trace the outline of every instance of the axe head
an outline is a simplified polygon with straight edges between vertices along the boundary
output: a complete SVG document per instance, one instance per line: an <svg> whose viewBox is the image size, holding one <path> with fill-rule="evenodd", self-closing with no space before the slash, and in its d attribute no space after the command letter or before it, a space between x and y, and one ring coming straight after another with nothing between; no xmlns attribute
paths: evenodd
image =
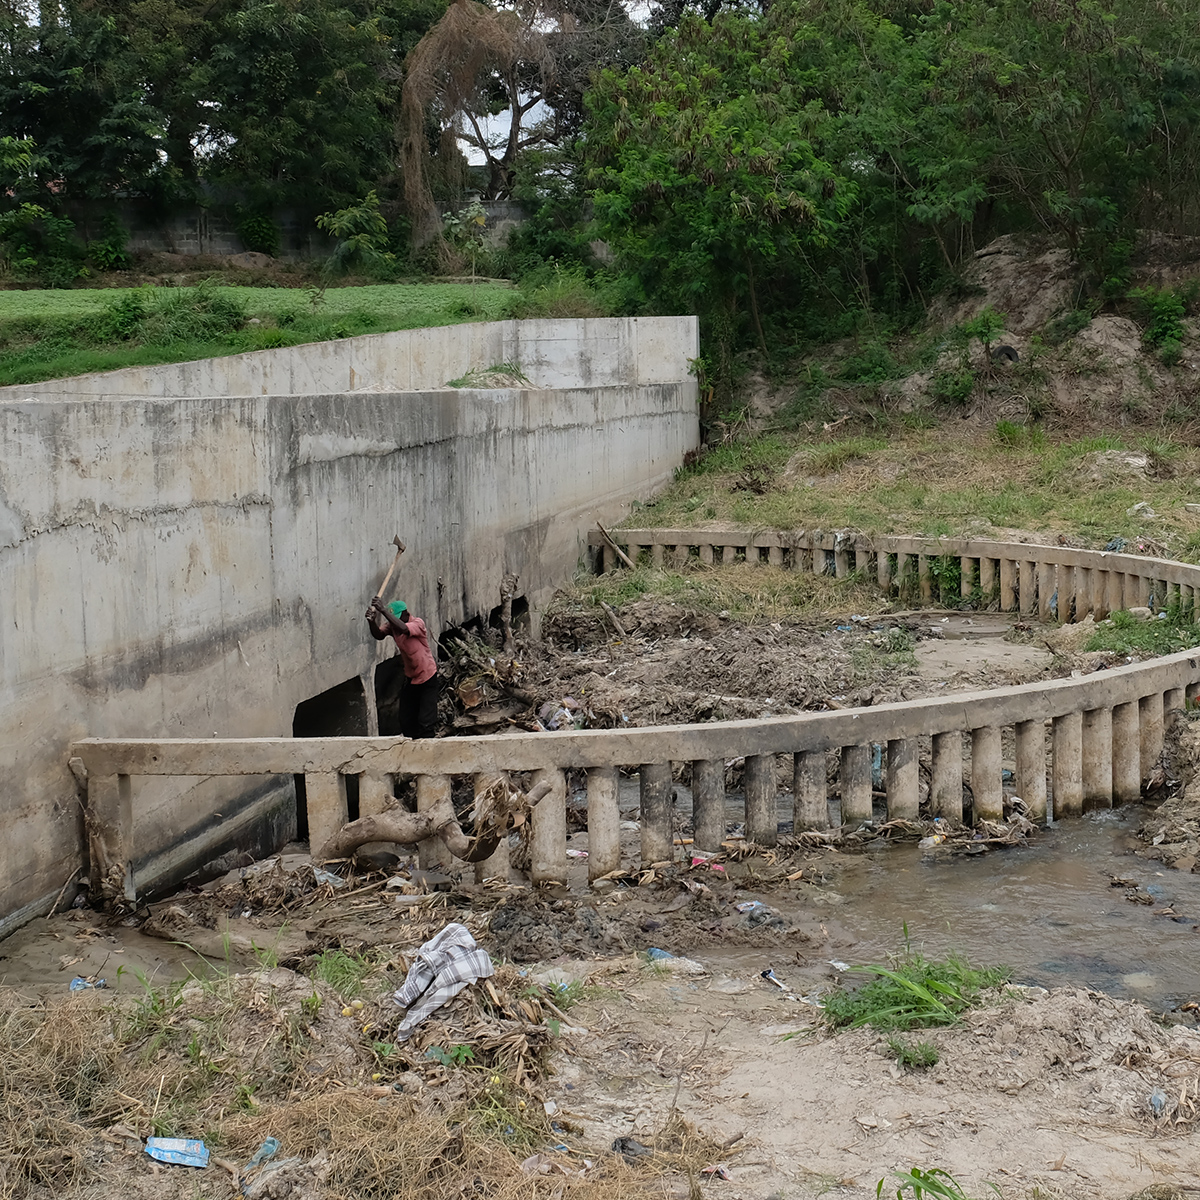
<svg viewBox="0 0 1200 1200"><path fill-rule="evenodd" d="M398 547L399 552L403 553L406 549L405 543L400 538L397 534L393 539L393 544Z"/></svg>

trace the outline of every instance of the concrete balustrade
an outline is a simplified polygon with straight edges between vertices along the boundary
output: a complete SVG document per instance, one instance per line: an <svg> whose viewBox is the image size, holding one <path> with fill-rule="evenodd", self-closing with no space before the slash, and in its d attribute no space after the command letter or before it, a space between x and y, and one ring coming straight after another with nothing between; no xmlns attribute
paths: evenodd
<svg viewBox="0 0 1200 1200"><path fill-rule="evenodd" d="M1012 729L1016 789L1036 821L1137 800L1163 751L1165 723L1200 695L1200 653L1184 652L1078 678L855 709L709 724L414 741L398 738L245 739L85 739L70 748L86 769L94 892L130 900L154 881L139 879L136 843L138 777L303 774L311 845L316 849L347 820L346 776L357 775L362 815L382 810L395 776L416 777L418 811L449 805L453 776L472 776L477 798L500 772L528 772L552 785L530 819L530 880L538 885L567 879L566 771L586 771L590 881L638 864L622 858L618 801L621 770L638 774L640 799L640 866L676 859L676 779L690 779L694 849L715 852L728 833L728 764L741 763L746 839L773 846L788 785L795 831L828 828L831 810L850 829L878 817L911 820L919 815L922 746L929 746L929 812L954 821L1003 819L1005 730ZM816 573L861 573L893 592L934 596L934 561L957 557L961 573L957 596L989 600L1007 611L1077 620L1134 600L1194 606L1200 568L1186 564L1054 547L891 537L870 540L820 533L744 533L654 530L613 532L619 543L653 562L739 560ZM508 847L475 868L477 879L508 878ZM452 863L443 843L421 843L420 863L444 869ZM883 796L873 789L872 758L877 745L884 761ZM617 557L603 545L606 565Z"/></svg>

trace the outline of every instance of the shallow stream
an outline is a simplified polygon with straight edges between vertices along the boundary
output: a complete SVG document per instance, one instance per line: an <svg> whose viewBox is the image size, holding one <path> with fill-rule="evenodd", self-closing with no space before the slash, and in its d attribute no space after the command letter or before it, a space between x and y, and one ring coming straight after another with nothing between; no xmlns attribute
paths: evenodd
<svg viewBox="0 0 1200 1200"><path fill-rule="evenodd" d="M1030 845L969 857L923 852L913 843L885 845L857 856L841 856L825 921L831 933L852 940L855 962L881 961L902 947L906 922L913 946L932 958L956 950L978 965L1006 964L1014 969L1014 981L1050 987L1074 983L1143 1002L1162 1011L1200 997L1200 876L1172 870L1130 853L1134 831L1146 817L1146 809L1132 806L1065 821L1035 833ZM1125 887L1112 886L1112 876L1134 881L1155 899L1153 906L1129 901Z"/></svg>

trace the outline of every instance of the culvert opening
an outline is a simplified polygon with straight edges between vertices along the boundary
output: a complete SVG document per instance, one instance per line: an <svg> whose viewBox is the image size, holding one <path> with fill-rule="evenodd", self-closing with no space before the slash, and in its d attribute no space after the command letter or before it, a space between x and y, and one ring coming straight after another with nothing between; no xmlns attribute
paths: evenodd
<svg viewBox="0 0 1200 1200"><path fill-rule="evenodd" d="M369 734L367 701L362 679L354 677L298 704L293 719L293 738L364 736ZM297 836L300 841L307 840L309 832L305 776L297 773L294 777L297 808ZM356 820L359 815L359 791L357 775L345 775L349 820Z"/></svg>

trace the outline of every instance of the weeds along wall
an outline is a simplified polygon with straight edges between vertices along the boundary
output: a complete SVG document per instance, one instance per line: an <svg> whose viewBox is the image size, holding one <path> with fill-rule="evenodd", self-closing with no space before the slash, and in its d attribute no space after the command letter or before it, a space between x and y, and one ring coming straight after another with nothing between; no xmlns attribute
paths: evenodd
<svg viewBox="0 0 1200 1200"><path fill-rule="evenodd" d="M396 532L408 543L392 587L435 631L492 610L503 572L515 571L534 614L576 565L596 516L614 518L662 484L699 440L696 387L687 364L698 352L694 318L514 323L423 330L0 390L0 576L4 581L0 654L0 934L48 908L73 871L86 871L82 809L66 752L71 741L84 736L290 736L297 704L355 676L366 682L391 647L370 639L362 615L391 561ZM148 781L137 796L136 852L142 875L169 881L233 847L256 852L287 837L296 821L291 780ZM515 362L536 386L505 390L447 389L446 380L498 362Z"/></svg>

